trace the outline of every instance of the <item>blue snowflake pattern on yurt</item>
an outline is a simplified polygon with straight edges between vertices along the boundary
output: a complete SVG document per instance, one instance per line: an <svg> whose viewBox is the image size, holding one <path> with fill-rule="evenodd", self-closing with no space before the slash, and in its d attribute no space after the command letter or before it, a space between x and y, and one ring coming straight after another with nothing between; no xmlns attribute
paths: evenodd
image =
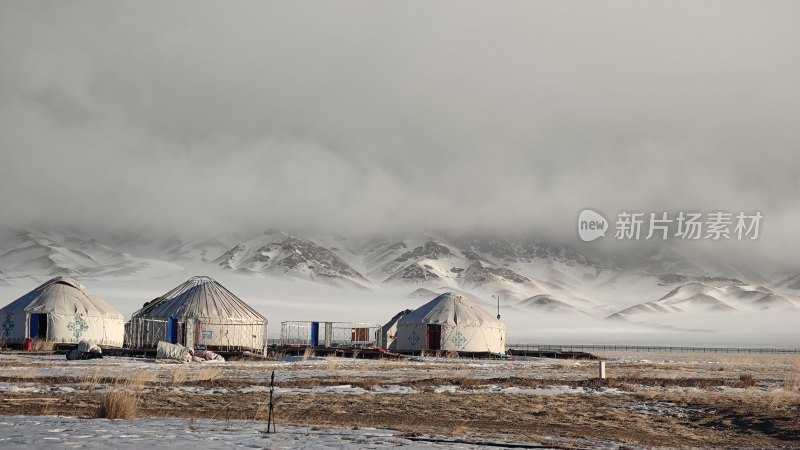
<svg viewBox="0 0 800 450"><path fill-rule="evenodd" d="M453 336L452 340L456 346L456 347L460 349L464 346L467 341L466 337L459 331L458 330L454 336Z"/></svg>
<svg viewBox="0 0 800 450"><path fill-rule="evenodd" d="M415 346L419 343L420 339L421 338L417 335L416 331L412 331L408 338L409 343L413 346Z"/></svg>
<svg viewBox="0 0 800 450"><path fill-rule="evenodd" d="M10 336L11 332L15 327L15 324L12 318L12 317L7 315L4 320L2 324L2 334L3 338L7 338Z"/></svg>
<svg viewBox="0 0 800 450"><path fill-rule="evenodd" d="M67 330L68 328L72 332L76 339L79 339L82 334L87 330L88 330L88 326L84 319L80 316L75 316L74 320L67 325Z"/></svg>

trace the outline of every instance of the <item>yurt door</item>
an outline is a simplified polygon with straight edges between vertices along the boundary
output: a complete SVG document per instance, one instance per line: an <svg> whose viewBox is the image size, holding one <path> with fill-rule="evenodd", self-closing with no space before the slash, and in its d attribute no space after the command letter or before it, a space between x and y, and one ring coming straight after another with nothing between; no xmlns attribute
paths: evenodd
<svg viewBox="0 0 800 450"><path fill-rule="evenodd" d="M311 322L311 336L310 343L312 347L317 347L319 344L319 322Z"/></svg>
<svg viewBox="0 0 800 450"><path fill-rule="evenodd" d="M167 331L168 337L168 342L174 344L178 343L178 317L170 317L168 321Z"/></svg>
<svg viewBox="0 0 800 450"><path fill-rule="evenodd" d="M441 350L441 325L433 325L429 324L427 327L427 349L432 350Z"/></svg>
<svg viewBox="0 0 800 450"><path fill-rule="evenodd" d="M36 338L43 339L47 339L47 314L30 314L30 338L32 339Z"/></svg>

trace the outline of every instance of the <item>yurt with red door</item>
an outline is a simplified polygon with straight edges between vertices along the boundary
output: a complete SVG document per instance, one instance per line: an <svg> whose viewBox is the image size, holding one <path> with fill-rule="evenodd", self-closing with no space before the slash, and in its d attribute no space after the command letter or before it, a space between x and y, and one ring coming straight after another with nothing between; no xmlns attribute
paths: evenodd
<svg viewBox="0 0 800 450"><path fill-rule="evenodd" d="M441 295L418 308L400 317L396 324L393 344L398 352L446 351L470 353L482 353L505 354L505 324L463 296L448 292Z"/></svg>

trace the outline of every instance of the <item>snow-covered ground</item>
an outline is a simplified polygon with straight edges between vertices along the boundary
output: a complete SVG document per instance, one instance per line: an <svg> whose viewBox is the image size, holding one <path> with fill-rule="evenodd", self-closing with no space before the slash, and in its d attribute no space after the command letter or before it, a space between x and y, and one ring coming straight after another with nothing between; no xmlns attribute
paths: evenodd
<svg viewBox="0 0 800 450"><path fill-rule="evenodd" d="M275 433L266 433L265 422L234 420L227 421L204 419L140 419L127 421L48 416L35 417L21 416L0 416L0 449L121 449L125 448L134 449L162 448L168 445L172 449L213 449L246 448L294 449L303 448L326 449L362 449L396 447L409 448L451 448L466 449L501 448L479 440L476 444L439 442L412 440L397 431L371 428L278 426Z"/></svg>
<svg viewBox="0 0 800 450"><path fill-rule="evenodd" d="M3 376L20 380L16 382L0 382L0 393L27 392L35 393L72 392L88 389L103 389L119 380L137 378L145 382L165 384L164 387L144 389L205 394L267 392L269 377L275 371L276 394L304 394L315 393L338 394L416 394L418 389L400 384L411 379L445 378L454 374L477 380L515 377L537 373L552 376L574 377L576 370L589 369L595 366L594 362L569 361L541 358L530 358L519 360L472 360L437 358L419 358L409 361L383 361L343 358L325 358L313 357L307 360L291 357L276 361L208 363L186 365L157 363L154 359L116 357L88 360L68 361L61 355L31 355L16 352L0 355L0 364ZM172 383L174 372L182 372L182 378L190 381L198 379L210 367L219 368L218 379L238 382L237 387L216 387L184 386ZM313 379L328 380L335 376L343 382L339 384L305 387L280 387L281 384L300 384ZM497 391L498 387L486 383L477 383L474 389L458 391L462 393L481 393ZM555 391L511 391L507 393L550 395L557 393L584 393L583 389ZM367 389L352 385L352 381L368 378L380 380L374 387ZM109 381L97 381L101 377Z"/></svg>
<svg viewBox="0 0 800 450"><path fill-rule="evenodd" d="M730 355L724 354L610 355L606 361L608 380L596 380L598 362L529 358L502 360L419 358L400 360L361 360L348 358L292 357L274 361L173 364L158 363L154 359L110 357L92 360L67 361L64 357L13 352L0 354L0 448L157 448L166 445L177 448L485 448L511 442L555 447L568 436L570 446L601 448L648 442L680 443L670 439L671 427L680 426L698 445L723 442L727 435L702 440L705 432L697 432L695 418L717 413L717 420L727 420L726 412L717 412L720 403L739 405L736 417L753 417L752 430L758 430L758 414L765 413L770 421L784 416L799 399L796 355ZM109 393L125 392L138 399L137 420L113 421L97 419L97 403ZM265 403L273 370L275 374L275 406L279 416L278 435L265 435ZM773 445L785 439L760 432L739 434L736 441L745 446ZM610 420L628 420L634 416L639 422L630 428L616 428L607 434L586 432L607 425ZM647 439L653 418L671 421ZM780 424L784 433L794 432L791 424ZM519 414L520 421L507 421L509 415ZM44 416L20 417L15 414L40 414ZM81 417L57 417L52 414Z"/></svg>
<svg viewBox="0 0 800 450"><path fill-rule="evenodd" d="M273 361L230 361L221 363L172 364L144 358L107 357L101 359L68 361L61 355L30 355L22 352L0 353L0 373L10 381L0 381L0 393L65 393L111 389L122 381L135 380L142 383L144 392L165 392L203 394L261 393L269 391L269 379L274 370L277 395L326 394L356 395L371 394L400 395L417 394L425 391L413 385L414 380L438 380L430 391L464 394L496 393L535 396L570 395L615 395L623 392L613 388L578 386L558 383L596 377L598 362L583 360L560 360L548 358L523 358L512 360L425 358L396 361L312 357L306 360L295 356ZM795 371L796 359L791 356L705 354L670 355L645 358L625 356L607 358L606 369L609 377L624 377L644 371L653 377L726 379L747 371L760 378L764 392L777 387L777 382ZM519 379L549 380L550 385L533 387L512 385ZM219 380L223 385L210 387L191 382L205 379ZM450 383L454 379L467 379L471 382L466 386ZM359 386L366 379L372 380L370 387ZM218 370L208 379L209 368ZM175 372L180 373L180 382L175 382ZM314 385L315 380L326 381Z"/></svg>

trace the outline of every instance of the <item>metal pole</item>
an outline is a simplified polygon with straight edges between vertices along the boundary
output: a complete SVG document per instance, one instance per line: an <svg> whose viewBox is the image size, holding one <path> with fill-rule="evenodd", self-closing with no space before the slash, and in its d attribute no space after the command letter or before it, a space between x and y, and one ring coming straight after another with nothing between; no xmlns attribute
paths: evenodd
<svg viewBox="0 0 800 450"><path fill-rule="evenodd" d="M273 403L274 383L274 379L275 373L273 369L271 376L270 392L269 405L268 420L267 429L267 433L276 433L275 427L275 423L273 411ZM270 424L272 427L272 431L270 431Z"/></svg>

